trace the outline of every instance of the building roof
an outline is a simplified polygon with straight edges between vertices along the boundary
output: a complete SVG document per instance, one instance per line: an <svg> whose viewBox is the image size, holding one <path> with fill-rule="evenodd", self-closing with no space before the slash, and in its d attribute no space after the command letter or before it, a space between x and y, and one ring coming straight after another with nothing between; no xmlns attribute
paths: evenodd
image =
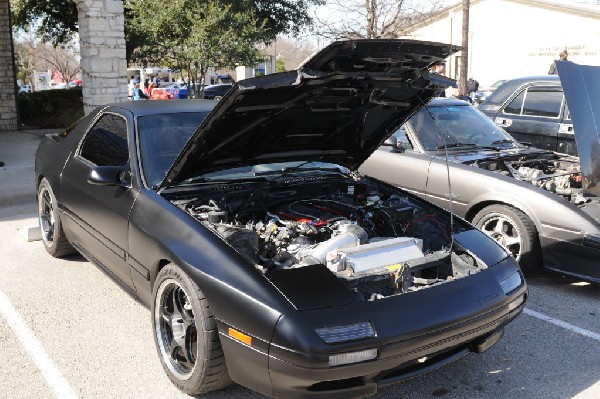
<svg viewBox="0 0 600 399"><path fill-rule="evenodd" d="M565 4L554 1L546 0L504 0L502 1L510 2L527 6L540 8L546 10L556 11L565 14L569 14L587 18L591 18L600 20L600 9L597 9L580 5ZM439 11L427 18L405 29L398 32L398 36L409 34L421 28L443 19L451 12L458 13L462 13L462 2L458 2ZM478 4L487 2L489 0L470 0L471 7Z"/></svg>

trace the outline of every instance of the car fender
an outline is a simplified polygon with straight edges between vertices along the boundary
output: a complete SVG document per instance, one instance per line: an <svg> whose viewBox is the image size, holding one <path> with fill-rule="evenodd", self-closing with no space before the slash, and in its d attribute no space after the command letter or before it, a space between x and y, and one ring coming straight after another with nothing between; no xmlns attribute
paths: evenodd
<svg viewBox="0 0 600 399"><path fill-rule="evenodd" d="M249 334L262 339L270 339L274 327L282 312L292 310L292 306L254 266L214 233L180 209L150 189L142 189L131 212L129 227L129 253L132 272L140 300L148 306L152 300L152 285L161 267L169 263L176 264L193 279L207 299L216 318Z"/></svg>
<svg viewBox="0 0 600 399"><path fill-rule="evenodd" d="M569 202L558 195L550 192L526 182L509 177L498 175L495 182L490 185L493 189L477 195L468 202L465 217L470 222L477 212L486 206L493 204L504 204L518 209L527 215L535 225L539 235L565 241L571 241L583 239L583 233L591 231L598 231L598 225L591 217Z"/></svg>

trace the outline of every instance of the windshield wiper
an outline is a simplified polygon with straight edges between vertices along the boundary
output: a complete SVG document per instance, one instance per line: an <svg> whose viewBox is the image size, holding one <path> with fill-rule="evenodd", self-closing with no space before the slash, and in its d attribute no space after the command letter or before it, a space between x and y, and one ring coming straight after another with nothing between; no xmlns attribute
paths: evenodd
<svg viewBox="0 0 600 399"><path fill-rule="evenodd" d="M181 184L202 184L206 183L211 184L230 184L242 181L251 182L263 182L268 180L264 178L248 177L243 177L228 179L213 178L207 177L198 176L198 177L189 178L181 182Z"/></svg>
<svg viewBox="0 0 600 399"><path fill-rule="evenodd" d="M297 172L318 171L323 171L337 173L342 173L340 169L336 167L310 167L312 168L299 167L302 165L297 165L299 166L285 168L281 170L276 170L260 172L254 172L255 176L280 175L276 178L286 177Z"/></svg>
<svg viewBox="0 0 600 399"><path fill-rule="evenodd" d="M446 149L450 148L463 147L479 147L477 144L473 143L467 143L455 142L457 143L452 143L439 146L435 147L435 150Z"/></svg>

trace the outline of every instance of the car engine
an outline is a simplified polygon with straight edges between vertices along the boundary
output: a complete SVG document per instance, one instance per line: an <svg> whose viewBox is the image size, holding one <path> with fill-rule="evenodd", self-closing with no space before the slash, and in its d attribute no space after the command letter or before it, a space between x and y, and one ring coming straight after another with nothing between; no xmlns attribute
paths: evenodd
<svg viewBox="0 0 600 399"><path fill-rule="evenodd" d="M480 161L475 164L476 166L512 177L516 179L529 182L541 188L559 195L571 202L575 204L581 204L588 201L582 194L582 177L579 164L576 160L564 159L554 157L548 159L544 158L509 160L491 160Z"/></svg>
<svg viewBox="0 0 600 399"><path fill-rule="evenodd" d="M202 198L180 201L176 204L221 237L264 274L279 270L298 268L314 265L324 265L351 289L368 301L394 294L412 291L476 272L487 266L465 251L449 251L451 243L451 229L449 215L422 203L415 198L398 194L396 190L366 181L342 180L271 187L259 186L255 188L228 190L226 186Z"/></svg>

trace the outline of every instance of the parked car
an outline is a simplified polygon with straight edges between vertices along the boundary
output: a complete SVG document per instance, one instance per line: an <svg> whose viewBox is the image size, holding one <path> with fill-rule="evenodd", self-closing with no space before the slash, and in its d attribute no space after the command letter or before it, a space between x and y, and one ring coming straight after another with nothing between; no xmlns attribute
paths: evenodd
<svg viewBox="0 0 600 399"><path fill-rule="evenodd" d="M597 185L599 173L600 151L595 131L591 132L595 138L578 138L578 143L587 148L594 147L595 173L584 174L577 157L534 148L522 145L467 103L448 99L435 99L394 133L392 137L362 165L360 171L404 188L420 197L451 210L471 222L510 251L526 272L544 265L548 269L594 281L600 281L600 195Z"/></svg>
<svg viewBox="0 0 600 399"><path fill-rule="evenodd" d="M19 86L19 90L18 93L30 93L32 91L30 86L26 84Z"/></svg>
<svg viewBox="0 0 600 399"><path fill-rule="evenodd" d="M170 84L157 88L153 88L149 99L156 100L160 100L183 99L187 99L188 95L188 89L186 85L177 83L170 83Z"/></svg>
<svg viewBox="0 0 600 399"><path fill-rule="evenodd" d="M214 85L209 85L204 88L204 94L203 98L206 99L217 100L221 100L222 98L233 86L232 84L216 84Z"/></svg>
<svg viewBox="0 0 600 399"><path fill-rule="evenodd" d="M504 326L523 310L528 288L516 261L500 245L463 220L401 189L357 174L356 169L385 138L391 127L401 123L437 92L429 82L428 67L459 49L446 44L404 40L366 40L334 43L319 52L299 70L241 81L219 102L205 100L128 102L99 107L66 132L43 139L36 154L36 178L43 245L52 256L65 256L75 249L105 270L128 291L151 309L154 340L165 372L180 390L193 395L225 387L231 380L269 396L286 398L329 397L362 397L376 393L378 388L442 366L470 352L484 352L501 338Z"/></svg>
<svg viewBox="0 0 600 399"><path fill-rule="evenodd" d="M49 89L66 89L67 87L67 83L61 82L52 82L51 81Z"/></svg>
<svg viewBox="0 0 600 399"><path fill-rule="evenodd" d="M491 85L486 87L481 87L475 92L474 99L474 103L478 104L486 100L489 95L494 92L497 88L503 84L507 80L499 80L497 81Z"/></svg>
<svg viewBox="0 0 600 399"><path fill-rule="evenodd" d="M565 101L560 80L557 75L525 77L507 81L480 104L479 109L496 123L518 140L539 148L573 155L577 155L577 148L571 118Z"/></svg>

